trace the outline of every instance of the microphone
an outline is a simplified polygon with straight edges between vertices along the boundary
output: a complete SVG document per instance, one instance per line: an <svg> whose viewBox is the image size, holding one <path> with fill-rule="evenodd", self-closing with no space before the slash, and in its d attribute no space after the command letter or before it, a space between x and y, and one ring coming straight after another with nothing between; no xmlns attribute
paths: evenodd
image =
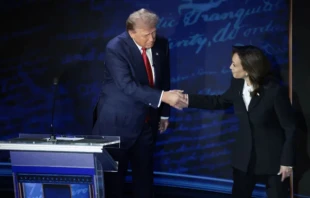
<svg viewBox="0 0 310 198"><path fill-rule="evenodd" d="M52 109L52 115L50 127L51 135L50 140L55 140L56 137L54 129L54 117L55 109L56 97L57 99L56 95L58 86L59 78L55 77L53 80L53 84L54 88L53 96Z"/></svg>

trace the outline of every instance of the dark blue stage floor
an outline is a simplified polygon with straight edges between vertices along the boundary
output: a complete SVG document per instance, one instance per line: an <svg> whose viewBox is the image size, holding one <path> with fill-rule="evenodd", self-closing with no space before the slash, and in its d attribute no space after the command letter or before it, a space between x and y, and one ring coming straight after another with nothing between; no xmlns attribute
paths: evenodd
<svg viewBox="0 0 310 198"><path fill-rule="evenodd" d="M232 196L227 194L222 194L210 192L194 190L187 189L183 189L170 187L161 187L157 186L156 189L155 194L155 198L229 198ZM128 192L128 198L131 198L130 194Z"/></svg>
<svg viewBox="0 0 310 198"><path fill-rule="evenodd" d="M216 193L212 192L201 191L188 189L177 188L173 187L169 187L155 186L155 198L230 198L231 196L232 195ZM132 198L130 190L130 184L128 184L128 188L127 191L128 197L125 198Z"/></svg>
<svg viewBox="0 0 310 198"><path fill-rule="evenodd" d="M229 195L210 192L200 191L187 189L183 189L171 187L167 187L157 186L155 188L155 198L228 198L231 196ZM9 177L1 177L0 187L0 191L1 197L8 198L14 198L13 188L12 184L12 179ZM127 183L126 193L127 191L127 197L125 198L132 198L131 189L131 185Z"/></svg>
<svg viewBox="0 0 310 198"><path fill-rule="evenodd" d="M156 187L155 198L228 198L231 196L226 194L221 194L209 192L202 192L194 190L184 189L175 188L171 187ZM14 198L14 194L13 191L0 191L0 194L4 196L6 198ZM131 192L126 193L128 194L126 198L132 198Z"/></svg>

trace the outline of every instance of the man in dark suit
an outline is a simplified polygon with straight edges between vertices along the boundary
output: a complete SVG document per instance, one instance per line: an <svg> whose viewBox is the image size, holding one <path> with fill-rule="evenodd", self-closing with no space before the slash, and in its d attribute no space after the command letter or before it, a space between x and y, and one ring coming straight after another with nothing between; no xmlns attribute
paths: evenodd
<svg viewBox="0 0 310 198"><path fill-rule="evenodd" d="M168 118L170 114L170 105L175 107L186 102L180 93L170 92L170 69L169 44L166 38L156 36L156 27L158 20L158 16L154 13L145 9L140 9L129 16L126 22L126 27L127 31L115 37L107 44L105 54L105 68L104 81L102 86L102 90L97 109L97 120L93 129L93 134L108 136L120 136L121 144L121 148L108 150L111 155L119 164L117 173L105 173L105 178L106 194L108 198L118 198L123 196L125 177L129 161L132 169L134 198L151 198L153 195L152 184L153 186L153 155L156 137L158 130L162 132L166 130L168 126Z"/></svg>

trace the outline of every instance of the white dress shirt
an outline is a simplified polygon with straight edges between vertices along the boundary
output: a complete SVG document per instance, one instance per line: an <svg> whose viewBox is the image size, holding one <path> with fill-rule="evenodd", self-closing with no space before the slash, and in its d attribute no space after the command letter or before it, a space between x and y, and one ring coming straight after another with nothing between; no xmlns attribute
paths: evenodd
<svg viewBox="0 0 310 198"><path fill-rule="evenodd" d="M151 66L153 79L153 83L155 84L155 74L154 65L152 57L152 50L153 49L149 48L147 49L146 50L146 54L149 60ZM142 52L142 47L137 44L136 44L139 49L142 55L143 50Z"/></svg>
<svg viewBox="0 0 310 198"><path fill-rule="evenodd" d="M245 106L248 112L248 108L252 97L251 98L250 92L254 91L253 90L253 87L251 85L247 85L246 81L244 81L243 92L242 96L245 104Z"/></svg>
<svg viewBox="0 0 310 198"><path fill-rule="evenodd" d="M155 85L156 82L155 79L155 73L153 60L152 55L152 50L153 49L149 48L147 49L146 50L146 54L149 60L151 66L153 79ZM142 47L140 46L134 41L141 53L141 57L142 55ZM163 93L163 91L162 91L159 102L158 107L161 105L161 101ZM167 119L170 117L161 117L161 119Z"/></svg>

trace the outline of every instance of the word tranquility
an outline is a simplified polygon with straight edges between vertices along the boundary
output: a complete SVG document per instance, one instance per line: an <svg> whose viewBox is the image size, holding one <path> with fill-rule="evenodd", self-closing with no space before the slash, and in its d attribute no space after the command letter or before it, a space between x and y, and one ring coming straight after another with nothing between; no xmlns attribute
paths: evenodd
<svg viewBox="0 0 310 198"><path fill-rule="evenodd" d="M283 32L288 28L283 24L276 24L272 19L272 14L270 17L265 23L258 26L246 24L242 24L246 18L252 15L269 12L271 13L279 8L278 4L272 4L266 0L262 1L262 5L252 8L240 8L236 10L220 13L204 14L204 12L208 11L212 8L218 7L224 0L213 2L209 3L195 4L191 3L187 4L183 4L179 6L179 13L182 14L184 10L191 10L183 14L183 23L184 27L191 26L197 23L201 19L205 22L215 22L224 21L224 25L218 29L212 28L206 32L210 32L208 36L203 33L190 32L191 35L182 40L178 40L171 38L169 40L171 49L181 47L196 47L196 54L200 52L205 46L209 47L215 43L230 41L236 38L241 29L243 29L242 36L248 38L260 34L270 32ZM169 18L161 17L157 29L174 28L179 27L179 22L174 18Z"/></svg>

